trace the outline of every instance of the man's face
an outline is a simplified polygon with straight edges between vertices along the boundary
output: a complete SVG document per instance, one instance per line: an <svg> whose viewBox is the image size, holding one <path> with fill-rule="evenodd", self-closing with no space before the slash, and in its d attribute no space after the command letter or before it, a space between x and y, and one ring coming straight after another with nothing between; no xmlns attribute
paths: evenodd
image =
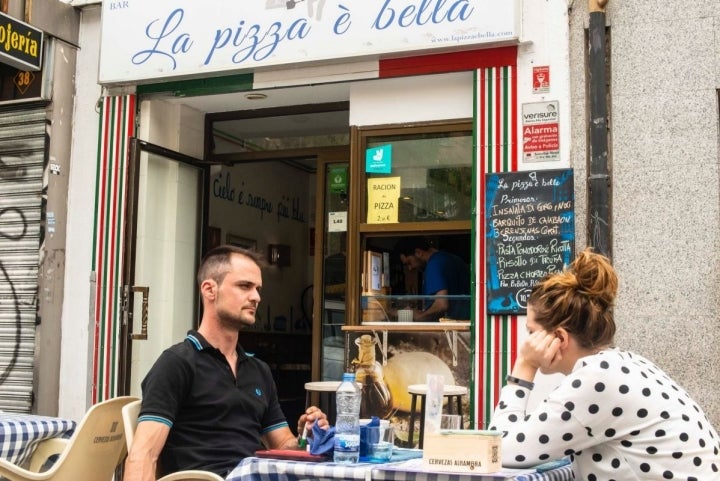
<svg viewBox="0 0 720 481"><path fill-rule="evenodd" d="M416 250L414 255L407 255L401 254L400 257L402 263L409 271L420 269L425 266L425 262L417 255L419 250Z"/></svg>
<svg viewBox="0 0 720 481"><path fill-rule="evenodd" d="M255 324L255 316L261 297L262 280L260 268L252 260L240 255L232 255L230 269L218 287L215 302L215 306L218 318L220 322L234 328L238 329Z"/></svg>

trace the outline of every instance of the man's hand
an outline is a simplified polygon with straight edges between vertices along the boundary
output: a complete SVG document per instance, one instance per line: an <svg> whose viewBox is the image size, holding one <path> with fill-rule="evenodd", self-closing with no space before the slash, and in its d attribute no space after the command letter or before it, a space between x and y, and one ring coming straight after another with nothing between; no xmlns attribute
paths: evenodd
<svg viewBox="0 0 720 481"><path fill-rule="evenodd" d="M314 424L317 423L320 428L327 430L330 426L326 414L321 411L317 406L309 406L306 410L300 417L298 421L298 435L302 435L303 430L307 429L311 431Z"/></svg>

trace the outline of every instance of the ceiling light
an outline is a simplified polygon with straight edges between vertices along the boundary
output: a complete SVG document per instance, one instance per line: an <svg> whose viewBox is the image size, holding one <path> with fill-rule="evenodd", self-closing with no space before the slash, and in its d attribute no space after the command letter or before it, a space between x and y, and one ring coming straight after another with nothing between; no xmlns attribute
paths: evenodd
<svg viewBox="0 0 720 481"><path fill-rule="evenodd" d="M267 95L262 93L248 93L244 95L247 100L263 100L267 98Z"/></svg>

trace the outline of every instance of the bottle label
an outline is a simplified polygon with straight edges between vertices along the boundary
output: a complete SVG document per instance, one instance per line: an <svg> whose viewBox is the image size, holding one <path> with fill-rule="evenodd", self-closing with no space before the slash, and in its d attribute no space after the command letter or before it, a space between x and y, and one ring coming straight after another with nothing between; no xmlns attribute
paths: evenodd
<svg viewBox="0 0 720 481"><path fill-rule="evenodd" d="M342 451L346 451L350 452L359 451L360 443L360 435L337 435L336 433L334 446L335 450Z"/></svg>

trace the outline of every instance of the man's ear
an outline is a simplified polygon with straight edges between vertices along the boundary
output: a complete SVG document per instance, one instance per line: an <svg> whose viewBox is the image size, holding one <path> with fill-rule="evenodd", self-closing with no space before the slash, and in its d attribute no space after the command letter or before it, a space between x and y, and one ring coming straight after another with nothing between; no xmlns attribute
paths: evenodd
<svg viewBox="0 0 720 481"><path fill-rule="evenodd" d="M200 285L200 290L203 297L210 300L214 300L217 293L217 284L215 280L211 279L205 279Z"/></svg>

